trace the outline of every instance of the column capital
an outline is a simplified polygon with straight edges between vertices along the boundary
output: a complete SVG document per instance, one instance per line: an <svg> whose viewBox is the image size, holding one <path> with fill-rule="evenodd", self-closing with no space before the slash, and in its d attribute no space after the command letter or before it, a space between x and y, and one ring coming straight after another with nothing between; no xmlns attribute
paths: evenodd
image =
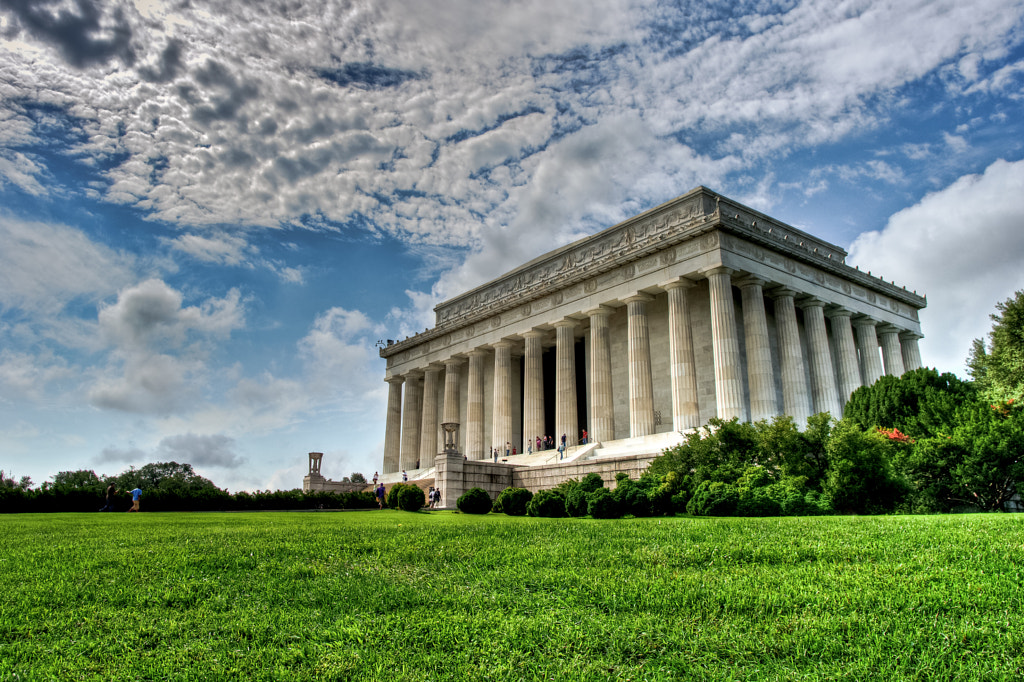
<svg viewBox="0 0 1024 682"><path fill-rule="evenodd" d="M420 368L416 368L406 372L404 376L408 380L413 380L421 378L424 374L424 370Z"/></svg>
<svg viewBox="0 0 1024 682"><path fill-rule="evenodd" d="M819 298L812 296L801 298L798 304L802 308L812 308L817 307L824 308L827 304L827 302Z"/></svg>
<svg viewBox="0 0 1024 682"><path fill-rule="evenodd" d="M659 286L667 291L678 288L688 289L696 286L696 282L689 278L680 276L661 283L657 286Z"/></svg>
<svg viewBox="0 0 1024 682"><path fill-rule="evenodd" d="M424 369L424 373L439 372L445 369L443 363L436 362L432 362L425 367Z"/></svg>
<svg viewBox="0 0 1024 682"><path fill-rule="evenodd" d="M654 300L654 297L649 294L642 292L637 292L621 299L623 303L646 302L644 303Z"/></svg>
<svg viewBox="0 0 1024 682"><path fill-rule="evenodd" d="M913 340L919 340L925 337L918 332L912 331L904 330L899 333L900 339Z"/></svg>
<svg viewBox="0 0 1024 682"><path fill-rule="evenodd" d="M857 315L852 317L851 321L854 327L864 327L868 326L875 327L880 324L877 320L865 315Z"/></svg>
<svg viewBox="0 0 1024 682"><path fill-rule="evenodd" d="M463 358L455 356L453 356L443 361L446 369L446 370L455 369L459 368L463 363Z"/></svg>
<svg viewBox="0 0 1024 682"><path fill-rule="evenodd" d="M588 317L601 316L608 316L614 313L614 309L610 306L602 304L588 310L584 312Z"/></svg>
<svg viewBox="0 0 1024 682"><path fill-rule="evenodd" d="M698 272L706 277L710 277L712 275L723 274L730 275L737 274L738 270L720 265L718 266L714 266L702 269Z"/></svg>
<svg viewBox="0 0 1024 682"><path fill-rule="evenodd" d="M543 338L549 333L542 330L535 329L531 329L521 334L524 338L528 339L533 338Z"/></svg>
<svg viewBox="0 0 1024 682"><path fill-rule="evenodd" d="M754 286L760 286L762 289L769 283L764 279L751 274L745 274L734 279L733 284L742 289Z"/></svg>
<svg viewBox="0 0 1024 682"><path fill-rule="evenodd" d="M835 305L826 306L825 312L825 316L829 318L838 318L845 317L850 318L853 316L853 312L841 306Z"/></svg>
<svg viewBox="0 0 1024 682"><path fill-rule="evenodd" d="M501 348L510 348L514 346L515 342L505 339L501 339L491 344L492 347L496 349Z"/></svg>
<svg viewBox="0 0 1024 682"><path fill-rule="evenodd" d="M386 383L393 385L400 385L405 382L405 377L402 375L394 375L385 379Z"/></svg>
<svg viewBox="0 0 1024 682"><path fill-rule="evenodd" d="M781 298L795 298L799 292L791 288L784 286L779 286L771 289L767 294L774 299Z"/></svg>
<svg viewBox="0 0 1024 682"><path fill-rule="evenodd" d="M897 334L904 331L892 324L888 323L884 323L877 325L876 330L877 328L878 333L883 334L895 333Z"/></svg>
<svg viewBox="0 0 1024 682"><path fill-rule="evenodd" d="M474 348L466 353L467 356L471 358L474 357L486 357L489 353L488 349L482 348Z"/></svg>
<svg viewBox="0 0 1024 682"><path fill-rule="evenodd" d="M579 323L578 321L572 318L564 318L553 323L552 322L552 326L556 328L563 328L567 327L574 328L578 327Z"/></svg>

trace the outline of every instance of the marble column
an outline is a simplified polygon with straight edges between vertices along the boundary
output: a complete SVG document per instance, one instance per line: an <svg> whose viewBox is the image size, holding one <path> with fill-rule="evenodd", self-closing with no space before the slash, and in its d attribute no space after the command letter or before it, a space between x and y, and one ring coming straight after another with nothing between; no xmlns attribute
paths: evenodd
<svg viewBox="0 0 1024 682"><path fill-rule="evenodd" d="M824 313L825 302L814 297L802 300L801 304L804 314L804 322L808 340L813 402L813 409L816 413L827 412L837 420L840 416L842 407L839 401L839 395L836 385L835 370L830 351Z"/></svg>
<svg viewBox="0 0 1024 682"><path fill-rule="evenodd" d="M401 440L402 414L402 385L405 379L400 376L394 376L385 380L389 385L389 391L386 421L386 428L383 463L382 467L383 473L393 473L399 471Z"/></svg>
<svg viewBox="0 0 1024 682"><path fill-rule="evenodd" d="M896 326L886 324L878 327L879 339L881 344L883 364L887 375L897 377L901 376L905 371L899 335L900 331Z"/></svg>
<svg viewBox="0 0 1024 682"><path fill-rule="evenodd" d="M922 336L914 332L904 332L900 334L901 348L905 371L912 371L923 367L918 341Z"/></svg>
<svg viewBox="0 0 1024 682"><path fill-rule="evenodd" d="M465 435L465 456L471 460L484 459L486 450L484 440L484 360L488 355L487 351L478 349L469 352L467 398L467 421Z"/></svg>
<svg viewBox="0 0 1024 682"><path fill-rule="evenodd" d="M804 428L811 413L810 401L794 300L795 290L780 287L772 292L775 299L775 314L779 340L779 350L784 413L791 416L799 428Z"/></svg>
<svg viewBox="0 0 1024 682"><path fill-rule="evenodd" d="M678 432L700 427L700 420L697 394L696 371L693 349L693 341L688 300L688 291L696 284L691 280L680 277L660 285L667 291L668 301L669 344L670 356L670 372L673 412L673 429Z"/></svg>
<svg viewBox="0 0 1024 682"><path fill-rule="evenodd" d="M577 326L576 320L567 318L554 323L556 334L556 432L554 436L557 447L562 435L566 436L567 445L574 445L578 438L578 426L575 363L575 330Z"/></svg>
<svg viewBox="0 0 1024 682"><path fill-rule="evenodd" d="M735 271L724 267L718 267L704 272L709 281L712 331L712 345L714 365L717 413L718 418L727 419L737 417L742 421L747 420L742 382L739 345L731 283L731 274Z"/></svg>
<svg viewBox="0 0 1024 682"><path fill-rule="evenodd" d="M413 369L405 375L406 380L405 399L403 408L400 469L407 470L419 468L419 447L420 435L419 430L422 417L422 386L421 382L422 372Z"/></svg>
<svg viewBox="0 0 1024 682"><path fill-rule="evenodd" d="M858 349L860 356L863 381L865 386L872 386L883 374L882 365L879 354L879 345L876 332L876 321L866 317L857 317L852 321L856 332Z"/></svg>
<svg viewBox="0 0 1024 682"><path fill-rule="evenodd" d="M511 355L512 343L508 341L499 341L494 344L494 377L492 417L492 443L501 448L503 456L505 445L513 440L512 431L511 377L512 373L511 362Z"/></svg>
<svg viewBox="0 0 1024 682"><path fill-rule="evenodd" d="M434 458L440 451L437 438L438 424L437 408L438 404L437 396L441 367L428 366L424 373L423 400L422 418L420 432L420 451L421 465L431 466Z"/></svg>
<svg viewBox="0 0 1024 682"><path fill-rule="evenodd" d="M609 318L613 311L610 307L600 306L586 312L590 319L591 339L590 370L590 396L589 436L592 443L614 440L614 414L611 353L609 325Z"/></svg>
<svg viewBox="0 0 1024 682"><path fill-rule="evenodd" d="M461 360L457 358L451 358L445 361L445 376L444 399L442 423L460 423L460 370Z"/></svg>
<svg viewBox="0 0 1024 682"><path fill-rule="evenodd" d="M764 299L763 287L766 282L753 276L747 276L736 282L741 289L750 400L751 421L769 420L779 414Z"/></svg>
<svg viewBox="0 0 1024 682"><path fill-rule="evenodd" d="M861 380L856 348L851 321L851 312L841 308L831 310L828 314L832 324L832 333L835 345L839 376L838 388L841 407L844 408L852 392L861 386Z"/></svg>
<svg viewBox="0 0 1024 682"><path fill-rule="evenodd" d="M635 437L650 435L655 432L654 416L653 383L651 368L649 333L646 306L653 299L650 295L639 293L622 300L627 304L628 357L630 436Z"/></svg>
<svg viewBox="0 0 1024 682"><path fill-rule="evenodd" d="M543 365L542 357L543 353L542 340L545 335L544 331L530 330L523 334L525 342L524 381L524 445L528 441L535 443L536 436L545 436Z"/></svg>

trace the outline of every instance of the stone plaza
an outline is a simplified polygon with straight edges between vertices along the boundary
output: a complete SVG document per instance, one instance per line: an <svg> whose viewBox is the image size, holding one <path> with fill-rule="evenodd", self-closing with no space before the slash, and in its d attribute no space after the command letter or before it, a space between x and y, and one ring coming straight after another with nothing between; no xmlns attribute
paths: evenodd
<svg viewBox="0 0 1024 682"><path fill-rule="evenodd" d="M446 508L468 487L480 486L495 495L508 484L538 490L596 470L607 482L623 471L636 478L662 450L714 417L755 421L786 413L802 427L809 415L826 411L839 418L850 392L881 377L921 367L919 311L927 304L924 296L846 264L845 250L699 186L682 196L614 226L543 255L494 280L436 306L436 326L381 348L389 391L382 472L385 483L399 481L404 470L412 481L440 486ZM555 442L555 449L537 449L537 437ZM449 448L442 424L450 425Z"/></svg>

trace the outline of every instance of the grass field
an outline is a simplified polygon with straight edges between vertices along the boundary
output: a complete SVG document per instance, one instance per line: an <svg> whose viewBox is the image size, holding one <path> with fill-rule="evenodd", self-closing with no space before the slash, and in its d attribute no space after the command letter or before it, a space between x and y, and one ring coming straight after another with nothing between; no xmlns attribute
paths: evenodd
<svg viewBox="0 0 1024 682"><path fill-rule="evenodd" d="M1024 516L848 517L768 519L544 519L387 512L328 513L12 515L0 517L0 679L206 680L213 679L496 680L677 679L1024 680Z"/></svg>

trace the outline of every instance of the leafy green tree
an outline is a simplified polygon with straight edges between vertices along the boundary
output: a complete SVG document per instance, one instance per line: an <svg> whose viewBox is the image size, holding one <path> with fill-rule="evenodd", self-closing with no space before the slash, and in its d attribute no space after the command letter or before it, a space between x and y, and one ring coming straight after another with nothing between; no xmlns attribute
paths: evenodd
<svg viewBox="0 0 1024 682"><path fill-rule="evenodd" d="M890 513L909 491L906 483L894 472L890 457L890 444L886 437L874 430L866 430L853 421L843 419L836 426L827 445L829 464L823 491L837 511L862 514Z"/></svg>
<svg viewBox="0 0 1024 682"><path fill-rule="evenodd" d="M1018 400L1024 399L1024 290L1018 290L1011 298L996 304L996 313L989 315L994 324L988 335L988 345L981 339L974 340L967 362L970 376L990 400L1006 400L1012 398Z"/></svg>
<svg viewBox="0 0 1024 682"><path fill-rule="evenodd" d="M138 487L148 492L154 489L182 494L207 490L218 490L217 486L211 481L201 476L195 472L191 464L172 462L158 462L147 464L137 469L132 467L113 478L119 490L129 490Z"/></svg>
<svg viewBox="0 0 1024 682"><path fill-rule="evenodd" d="M956 412L963 403L975 399L977 393L974 387L950 373L938 373L935 369L922 368L905 373L902 377L884 376L870 386L862 386L853 392L844 410L844 419L857 423L863 430L875 427L895 428L912 438L926 438L950 433L955 422Z"/></svg>
<svg viewBox="0 0 1024 682"><path fill-rule="evenodd" d="M57 488L73 490L101 491L106 485L105 481L98 477L93 470L76 470L72 471L62 471L57 473L53 478L52 487Z"/></svg>

